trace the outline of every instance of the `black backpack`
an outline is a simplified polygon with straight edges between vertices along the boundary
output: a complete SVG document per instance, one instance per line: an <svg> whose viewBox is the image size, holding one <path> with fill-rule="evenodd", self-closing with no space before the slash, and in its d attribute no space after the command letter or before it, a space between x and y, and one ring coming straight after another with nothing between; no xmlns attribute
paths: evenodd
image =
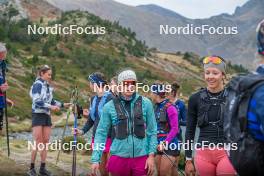
<svg viewBox="0 0 264 176"><path fill-rule="evenodd" d="M259 176L264 176L264 143L255 139L253 135L252 136L247 127L248 127L248 123L247 114L250 101L253 94L257 88L264 84L264 76L255 74L249 74L243 76L241 75L236 77L231 80L227 87L228 93L225 109L224 122L224 134L228 143L236 144L237 148L235 151L231 149L229 154L229 158L234 167L240 176L254 175Z"/></svg>

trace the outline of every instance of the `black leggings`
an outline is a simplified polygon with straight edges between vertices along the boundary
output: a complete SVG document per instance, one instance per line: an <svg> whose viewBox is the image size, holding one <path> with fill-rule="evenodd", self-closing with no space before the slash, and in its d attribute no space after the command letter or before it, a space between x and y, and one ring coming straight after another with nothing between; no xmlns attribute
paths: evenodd
<svg viewBox="0 0 264 176"><path fill-rule="evenodd" d="M3 119L4 113L3 108L0 108L0 130L2 130L3 126Z"/></svg>

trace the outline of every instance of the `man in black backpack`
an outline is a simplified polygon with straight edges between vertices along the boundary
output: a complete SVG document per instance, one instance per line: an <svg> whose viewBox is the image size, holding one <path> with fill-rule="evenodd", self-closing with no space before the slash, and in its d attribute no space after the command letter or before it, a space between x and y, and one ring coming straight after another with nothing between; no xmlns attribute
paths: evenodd
<svg viewBox="0 0 264 176"><path fill-rule="evenodd" d="M237 150L230 150L229 157L231 162L239 175L240 176L245 176L249 175L260 176L264 176L264 19L258 26L257 30L258 48L258 52L255 60L256 72L242 76L241 75L236 77L231 80L228 86L228 94L226 110L225 109L224 131L225 135L228 142L237 144Z"/></svg>

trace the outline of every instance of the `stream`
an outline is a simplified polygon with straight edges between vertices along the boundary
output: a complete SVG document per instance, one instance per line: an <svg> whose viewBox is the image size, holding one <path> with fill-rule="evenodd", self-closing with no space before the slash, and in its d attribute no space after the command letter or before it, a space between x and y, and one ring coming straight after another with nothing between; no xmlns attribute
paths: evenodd
<svg viewBox="0 0 264 176"><path fill-rule="evenodd" d="M8 136L10 136L10 139L15 139L29 141L33 141L32 132L21 132L19 133L12 133ZM63 132L63 128L59 128L55 127L57 128L52 128L52 132L50 140L51 142L57 140L61 139L61 137ZM91 130L83 136L86 141L91 141L92 135L92 130ZM65 132L65 136L72 136L71 132L71 128L73 127L67 127Z"/></svg>

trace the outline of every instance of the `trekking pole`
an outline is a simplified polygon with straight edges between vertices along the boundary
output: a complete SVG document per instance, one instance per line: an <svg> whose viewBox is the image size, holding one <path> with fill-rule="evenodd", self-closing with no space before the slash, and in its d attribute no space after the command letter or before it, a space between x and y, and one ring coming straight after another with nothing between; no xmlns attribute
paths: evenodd
<svg viewBox="0 0 264 176"><path fill-rule="evenodd" d="M185 175L182 171L177 168L179 167L175 165L175 161L174 163L165 151L163 151L163 152L170 162L171 162L172 166L176 168L178 173L179 170L181 174L184 175Z"/></svg>
<svg viewBox="0 0 264 176"><path fill-rule="evenodd" d="M7 94L5 90L4 95L5 106L4 104L5 109L4 113L5 115L6 125L6 129L7 145L8 153L8 157L10 156L10 152L9 137L9 132L8 123L7 108ZM2 71L3 81L5 84L6 80L6 70L7 72L6 64L5 60L3 60L1 65L2 67Z"/></svg>
<svg viewBox="0 0 264 176"><path fill-rule="evenodd" d="M66 129L68 125L68 120L70 115L71 109L70 107L67 111L67 116L65 124L61 138L61 143L63 141L65 134ZM61 150L59 150L57 156L56 161L56 165L58 163Z"/></svg>
<svg viewBox="0 0 264 176"><path fill-rule="evenodd" d="M74 133L74 138L73 153L72 169L72 176L76 176L76 151L77 139L77 135L78 134ZM77 85L74 90L74 103L73 101L74 107L73 111L74 117L74 129L77 129L77 104L78 96Z"/></svg>
<svg viewBox="0 0 264 176"><path fill-rule="evenodd" d="M66 129L68 125L68 121L70 114L72 110L72 105L70 108L69 106L69 110L68 108L66 115L67 114L65 125L63 131L61 138L61 143L63 141L65 134ZM74 90L72 90L70 97L70 103L72 103L73 105L74 97ZM56 165L58 163L61 150L60 149L57 155L56 161Z"/></svg>

